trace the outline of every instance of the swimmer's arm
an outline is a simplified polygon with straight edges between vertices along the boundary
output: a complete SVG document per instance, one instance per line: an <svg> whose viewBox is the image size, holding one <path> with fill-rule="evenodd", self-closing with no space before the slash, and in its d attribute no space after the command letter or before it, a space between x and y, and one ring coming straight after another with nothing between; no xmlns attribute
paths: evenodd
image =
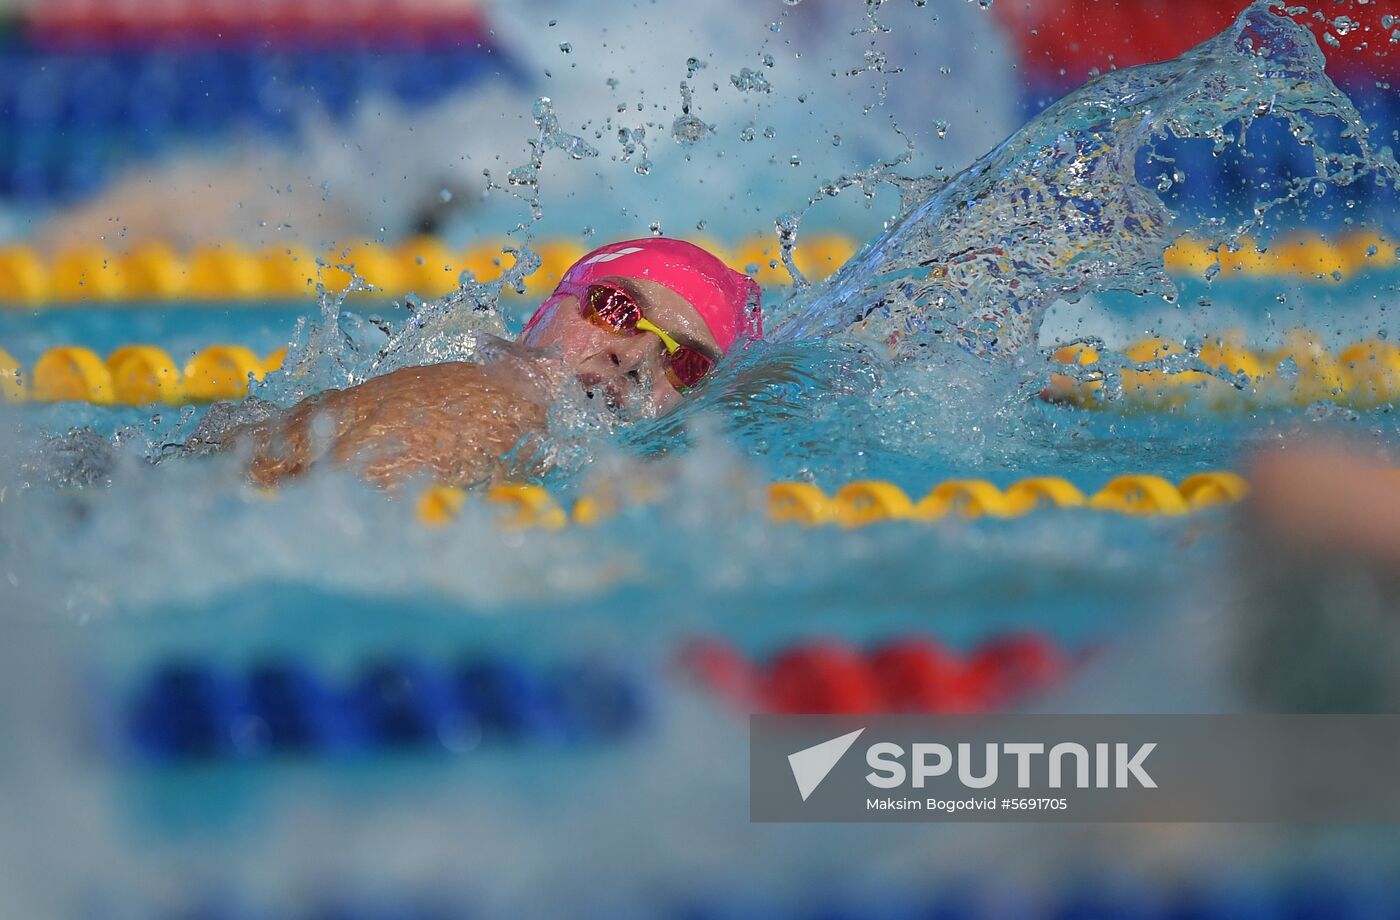
<svg viewBox="0 0 1400 920"><path fill-rule="evenodd" d="M390 489L414 478L467 487L487 482L537 475L542 469L530 452L515 450L522 442L544 432L547 411L531 378L521 375L517 368L450 363L400 370L296 406L278 422L255 433L250 479L266 486L300 474L323 461L354 470L370 481Z"/></svg>

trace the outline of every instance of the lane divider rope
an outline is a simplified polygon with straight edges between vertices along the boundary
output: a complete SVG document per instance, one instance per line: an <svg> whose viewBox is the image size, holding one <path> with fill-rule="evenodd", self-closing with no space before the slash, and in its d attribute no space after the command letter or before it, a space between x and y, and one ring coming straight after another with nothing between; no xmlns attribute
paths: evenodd
<svg viewBox="0 0 1400 920"><path fill-rule="evenodd" d="M73 401L102 405L143 405L200 403L244 398L251 380L259 380L282 365L287 350L280 349L261 357L246 347L233 344L212 345L194 354L182 368L164 349L151 345L134 344L117 348L105 360L94 351L80 346L59 346L45 351L28 371L8 353L0 349L0 401L45 403Z"/></svg>
<svg viewBox="0 0 1400 920"><path fill-rule="evenodd" d="M478 281L496 280L515 257L503 251L504 240L487 240L465 247L454 247L435 237L416 237L397 244L358 242L319 256L302 246L281 245L252 250L232 241L202 246L184 254L161 242L142 243L123 253L96 246L77 247L46 256L26 245L0 247L0 304L27 305L104 302L288 300L314 295L317 282L332 292L346 289L352 278L342 266L352 266L376 291L352 296L398 296L411 292L423 297L440 297L458 289L461 273L469 270ZM705 238L693 239L736 267L750 272L762 285L779 286L790 283L777 243L770 237L753 237L730 247ZM826 277L856 252L856 241L840 234L811 234L794 248L794 262L809 279ZM535 245L542 266L525 280L525 296L540 297L552 291L565 270L588 251L582 243L570 240L550 240Z"/></svg>
<svg viewBox="0 0 1400 920"><path fill-rule="evenodd" d="M993 711L1013 706L1064 681L1081 659L1037 632L1010 632L991 637L963 655L924 635L900 636L869 648L835 640L806 641L781 648L763 660L752 660L723 639L709 638L689 642L675 659L680 672L741 711L792 714L963 713Z"/></svg>
<svg viewBox="0 0 1400 920"><path fill-rule="evenodd" d="M1226 278L1236 275L1252 277L1288 277L1303 280L1336 282L1362 271L1399 268L1400 251L1394 239L1377 230L1362 229L1343 234L1332 240L1319 233L1296 233L1262 247L1252 238L1242 239L1236 252L1224 245L1212 249L1212 242L1191 233L1181 237L1164 254L1164 267L1176 275L1202 277L1219 264L1220 275Z"/></svg>
<svg viewBox="0 0 1400 920"><path fill-rule="evenodd" d="M291 658L257 660L244 668L226 669L198 659L171 659L159 663L128 693L115 695L115 711L106 716L120 727L114 734L129 755L154 763L360 756L382 751L458 753L484 746L547 748L618 740L638 730L647 712L648 695L630 672L591 660L561 662L546 668L503 655L472 655L443 666L405 655L386 655L365 661L346 678L330 678Z"/></svg>
<svg viewBox="0 0 1400 920"><path fill-rule="evenodd" d="M830 496L812 482L774 482L767 487L767 515L776 523L855 528L896 520L929 523L946 518L1016 518L1045 509L1080 509L1136 516L1180 516L1242 500L1250 491L1247 482L1236 473L1225 471L1195 473L1177 484L1154 474L1118 475L1089 496L1064 478L1045 476L1022 479L1003 489L983 479L945 480L916 501L890 481L870 480L847 483ZM501 484L486 490L485 503L499 510L504 527L559 530L570 524L589 527L618 513L623 502L613 495L589 495L579 498L569 512L542 486L531 484ZM438 484L421 491L414 505L419 522L432 527L446 526L459 515L469 498L465 489ZM631 504L647 504L647 496L630 496Z"/></svg>
<svg viewBox="0 0 1400 920"><path fill-rule="evenodd" d="M1255 352L1226 335L1206 340L1195 357L1206 367L1231 374L1239 385L1201 371L1140 368L1094 370L1101 356L1090 344L1072 344L1057 349L1052 356L1061 363L1090 369L1075 376L1054 373L1044 396L1051 401L1089 408L1106 408L1112 403L1105 397L1106 374L1117 374L1128 407L1167 409L1186 406L1194 397L1217 409L1253 405L1311 405L1326 400L1358 408L1370 408L1400 402L1400 343L1379 339L1354 343L1333 354L1319 344L1319 336L1307 329L1291 330L1281 348ZM1189 355L1183 343L1160 338L1144 338L1123 349L1123 356L1141 366Z"/></svg>
<svg viewBox="0 0 1400 920"><path fill-rule="evenodd" d="M459 753L485 746L548 748L620 740L638 731L647 716L650 695L636 674L594 659L561 662L548 668L496 654L475 654L444 664L399 654L383 654L364 660L350 674L332 677L292 657L264 657L235 668L185 656L158 661L126 692L114 694L112 710L101 714L121 752L153 764L360 757L386 752ZM764 659L752 660L721 638L687 641L674 658L674 672L742 711L786 713L978 712L1004 709L1065 680L1080 660L1040 632L1014 631L994 635L962 654L925 635L900 635L867 649L838 640L805 640L782 647Z"/></svg>
<svg viewBox="0 0 1400 920"><path fill-rule="evenodd" d="M319 280L329 290L344 290L351 278L340 266L349 264L380 293L396 296L409 292L436 298L457 289L459 274L468 269L479 280L494 280L513 257L501 251L505 241L488 239L460 248L434 237L417 237L396 243L361 241L319 256L303 246L282 244L253 250L235 241L213 242L182 253L163 241L147 241L123 251L90 244L46 254L23 244L0 247L0 304L25 305L101 302L280 300L305 297ZM1164 253L1164 267L1173 274L1201 276L1218 264L1225 276L1280 277L1327 282L1343 280L1359 272L1397 268L1396 244L1377 230L1359 230L1330 239L1317 233L1297 234L1261 250L1247 239L1238 251L1211 249L1208 241L1188 234ZM729 246L702 237L694 240L770 287L790 284L774 239L758 235ZM837 233L804 235L793 252L797 267L810 279L825 278L858 250L856 239ZM586 252L583 242L558 238L537 245L542 267L525 281L526 295L538 297L551 291L565 269Z"/></svg>
<svg viewBox="0 0 1400 920"><path fill-rule="evenodd" d="M1118 374L1129 406L1164 408L1184 406L1198 390L1208 404L1222 408L1243 403L1306 405L1328 400L1364 409L1400 401L1400 343L1377 339L1351 344L1333 355L1319 345L1317 334L1302 329L1291 332L1282 348L1257 353L1223 336L1207 341L1197 356L1206 366L1221 369L1249 383L1245 391L1204 372L1125 368L1109 372ZM63 345L47 350L28 371L12 356L0 348L0 402L82 401L101 405L183 404L243 398L250 378L257 380L280 367L287 352L283 348L261 358L243 345L214 344L196 353L182 368L163 348L147 344L131 344L114 350L106 359L81 346ZM1105 408L1105 372L1093 369L1101 356L1092 346L1077 344L1057 348L1053 357L1061 363L1090 369L1079 378L1053 372L1045 395L1048 400L1089 408ZM1187 354L1182 343L1150 337L1126 347L1123 355L1140 366Z"/></svg>

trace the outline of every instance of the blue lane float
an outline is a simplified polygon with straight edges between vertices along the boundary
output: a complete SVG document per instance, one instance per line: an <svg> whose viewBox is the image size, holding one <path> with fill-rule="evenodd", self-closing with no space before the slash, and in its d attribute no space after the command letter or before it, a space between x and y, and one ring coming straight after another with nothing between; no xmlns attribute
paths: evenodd
<svg viewBox="0 0 1400 920"><path fill-rule="evenodd" d="M496 78L519 84L525 78L513 60L489 45L428 49L318 49L304 51L121 49L86 54L42 49L17 40L0 44L0 196L35 204L65 203L95 193L122 168L182 145L220 143L237 131L275 140L291 139L307 113L319 112L340 123L350 118L364 101L387 98L409 111L435 105L450 94Z"/></svg>
<svg viewBox="0 0 1400 920"><path fill-rule="evenodd" d="M541 667L500 656L467 656L445 667L406 656L386 656L365 661L342 682L325 678L314 669L289 659L268 659L234 671L195 659L165 660L140 679L119 713L124 741L140 760L157 764L202 763L290 758L359 756L391 752L454 754L485 747L554 748L619 741L635 733L645 723L646 696L640 683L626 670L590 660Z"/></svg>

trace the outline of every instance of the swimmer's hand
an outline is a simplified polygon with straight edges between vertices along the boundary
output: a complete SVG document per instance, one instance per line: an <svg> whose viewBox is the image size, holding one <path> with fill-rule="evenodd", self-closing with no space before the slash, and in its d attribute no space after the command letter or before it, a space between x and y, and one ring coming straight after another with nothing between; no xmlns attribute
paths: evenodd
<svg viewBox="0 0 1400 920"><path fill-rule="evenodd" d="M1256 456L1251 476L1252 494L1245 508L1255 524L1266 533L1300 548L1361 557L1400 571L1400 472L1350 451L1314 444L1302 444Z"/></svg>

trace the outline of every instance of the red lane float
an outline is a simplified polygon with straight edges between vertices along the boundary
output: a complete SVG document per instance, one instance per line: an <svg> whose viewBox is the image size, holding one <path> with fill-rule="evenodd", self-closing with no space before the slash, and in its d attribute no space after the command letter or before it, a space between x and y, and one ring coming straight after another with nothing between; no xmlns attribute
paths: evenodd
<svg viewBox="0 0 1400 920"><path fill-rule="evenodd" d="M54 50L88 50L117 47L282 49L287 48L420 48L465 46L492 42L481 4L446 5L420 0L351 3L303 0L265 0L251 5L233 0L166 0L157 4L115 4L108 0L49 0L28 10L22 19L26 36L42 47Z"/></svg>
<svg viewBox="0 0 1400 920"><path fill-rule="evenodd" d="M1072 670L1076 659L1046 637L1033 632L1014 632L991 638L963 656L926 637L900 637L867 650L829 639L786 646L764 661L752 662L730 644L713 638L690 642L677 658L681 672L740 710L788 714L963 713L994 711L1010 707L1062 682Z"/></svg>

